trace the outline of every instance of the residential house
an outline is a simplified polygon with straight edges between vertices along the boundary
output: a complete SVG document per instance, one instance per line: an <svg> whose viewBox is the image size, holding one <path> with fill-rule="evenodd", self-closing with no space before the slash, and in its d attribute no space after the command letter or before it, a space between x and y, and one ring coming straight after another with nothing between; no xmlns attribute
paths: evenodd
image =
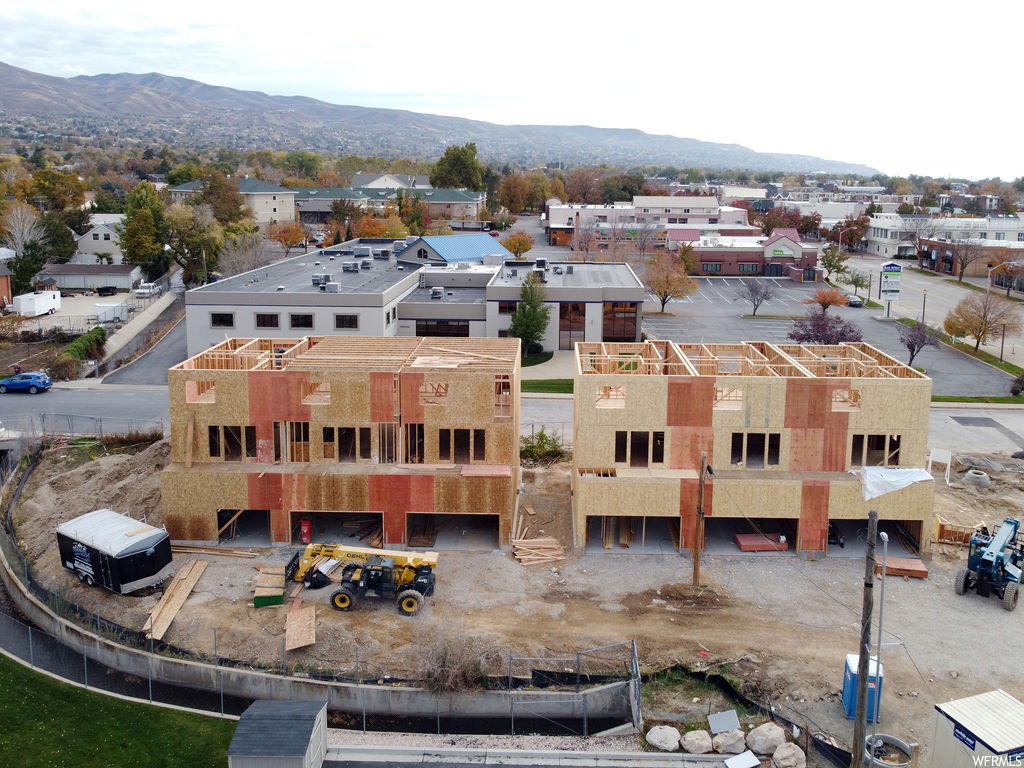
<svg viewBox="0 0 1024 768"><path fill-rule="evenodd" d="M90 227L83 235L76 237L77 243L76 252L71 259L71 263L84 264L95 264L100 263L121 264L123 256L120 247L119 239L121 226L124 220L124 214L112 214L92 213L90 217Z"/></svg>
<svg viewBox="0 0 1024 768"><path fill-rule="evenodd" d="M272 183L255 179L245 178L238 183L238 190L244 200L244 206L252 212L254 221L258 224L265 224L273 222L287 222L295 220L295 191ZM182 203L191 197L200 193L203 184L202 180L195 180L177 186L169 190L172 203Z"/></svg>
<svg viewBox="0 0 1024 768"><path fill-rule="evenodd" d="M373 529L384 548L404 548L410 540L431 537L429 547L440 549L509 547L520 479L519 454L520 345L517 339L447 339L317 336L289 339L270 337L230 338L169 369L171 461L160 476L163 521L173 539L209 543L226 540L236 529L270 544L297 542L301 521L308 520L321 540L344 543L358 529L367 535L353 542L362 547Z"/></svg>
<svg viewBox="0 0 1024 768"><path fill-rule="evenodd" d="M668 552L707 547L713 540L718 551L737 552L737 534L754 534L754 544L816 558L827 551L830 523L851 540L864 525L870 508L878 511L884 531L915 553L928 554L934 523L931 478L865 501L860 478L849 473L866 467L923 468L927 460L931 379L869 345L858 343L829 346L778 345L765 342L709 344L650 341L630 344L578 344L576 350L572 492L575 540L577 551ZM705 539L699 540L699 508L704 512ZM703 472L702 452L713 469Z"/></svg>

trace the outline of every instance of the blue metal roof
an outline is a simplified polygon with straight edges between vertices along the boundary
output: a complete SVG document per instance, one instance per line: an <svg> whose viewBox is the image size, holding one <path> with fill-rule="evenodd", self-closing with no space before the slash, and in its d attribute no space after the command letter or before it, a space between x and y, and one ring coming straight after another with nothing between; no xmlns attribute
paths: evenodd
<svg viewBox="0 0 1024 768"><path fill-rule="evenodd" d="M409 253L413 253L418 242L422 241L437 253L440 258L449 263L464 262L484 262L484 255L495 255L503 259L507 258L514 259L514 255L503 246L497 239L485 233L472 233L450 235L424 236L412 244L407 249Z"/></svg>

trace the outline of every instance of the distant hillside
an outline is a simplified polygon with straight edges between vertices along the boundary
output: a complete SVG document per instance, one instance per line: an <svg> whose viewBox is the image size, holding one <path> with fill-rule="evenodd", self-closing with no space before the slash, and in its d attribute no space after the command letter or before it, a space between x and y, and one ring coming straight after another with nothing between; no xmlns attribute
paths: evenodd
<svg viewBox="0 0 1024 768"><path fill-rule="evenodd" d="M475 141L482 157L500 162L542 162L560 158L570 165L606 162L617 165L672 165L677 167L740 168L756 171L825 172L870 175L878 172L868 166L801 155L756 152L745 147L663 135L654 135L631 129L607 129L584 126L497 125L485 122L399 110L331 104L306 97L286 97L209 85L197 81L158 74L108 74L62 78L42 75L0 63L0 110L10 116L26 115L45 117L62 124L72 120L78 132L106 124L132 124L132 135L178 143L184 130L191 140L243 149L300 147L329 152L436 158L447 144Z"/></svg>

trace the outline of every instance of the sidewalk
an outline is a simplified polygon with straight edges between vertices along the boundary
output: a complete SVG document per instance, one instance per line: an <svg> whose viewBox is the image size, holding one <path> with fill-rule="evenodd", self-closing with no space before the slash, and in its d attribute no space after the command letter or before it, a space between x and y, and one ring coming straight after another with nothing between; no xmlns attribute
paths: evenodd
<svg viewBox="0 0 1024 768"><path fill-rule="evenodd" d="M521 368L521 380L560 379L573 379L575 372L575 353L570 350L556 350L550 360L542 364Z"/></svg>
<svg viewBox="0 0 1024 768"><path fill-rule="evenodd" d="M108 337L105 346L105 355L100 364L104 363L112 359L139 334L145 330L162 312L174 302L176 295L171 291L167 291L142 312L135 314L131 320Z"/></svg>

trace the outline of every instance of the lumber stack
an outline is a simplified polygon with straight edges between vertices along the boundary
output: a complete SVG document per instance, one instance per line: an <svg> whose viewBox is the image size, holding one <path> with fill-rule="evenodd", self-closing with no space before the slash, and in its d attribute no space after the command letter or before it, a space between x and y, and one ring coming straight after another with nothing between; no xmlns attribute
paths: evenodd
<svg viewBox="0 0 1024 768"><path fill-rule="evenodd" d="M171 549L174 554L199 554L225 556L247 558L254 558L256 553L254 551L240 548L220 547L211 547L180 545L172 545Z"/></svg>
<svg viewBox="0 0 1024 768"><path fill-rule="evenodd" d="M143 627L146 637L155 640L161 640L175 617L207 566L207 562L203 560L191 560L180 569L163 595L161 599L153 609Z"/></svg>
<svg viewBox="0 0 1024 768"><path fill-rule="evenodd" d="M530 539L519 539L513 540L513 554L520 563L525 565L562 560L566 558L564 548L554 537L542 537Z"/></svg>
<svg viewBox="0 0 1024 768"><path fill-rule="evenodd" d="M259 569L257 576L253 582L252 589L254 594L253 601L254 607L263 607L283 604L285 589L285 566L264 566Z"/></svg>

